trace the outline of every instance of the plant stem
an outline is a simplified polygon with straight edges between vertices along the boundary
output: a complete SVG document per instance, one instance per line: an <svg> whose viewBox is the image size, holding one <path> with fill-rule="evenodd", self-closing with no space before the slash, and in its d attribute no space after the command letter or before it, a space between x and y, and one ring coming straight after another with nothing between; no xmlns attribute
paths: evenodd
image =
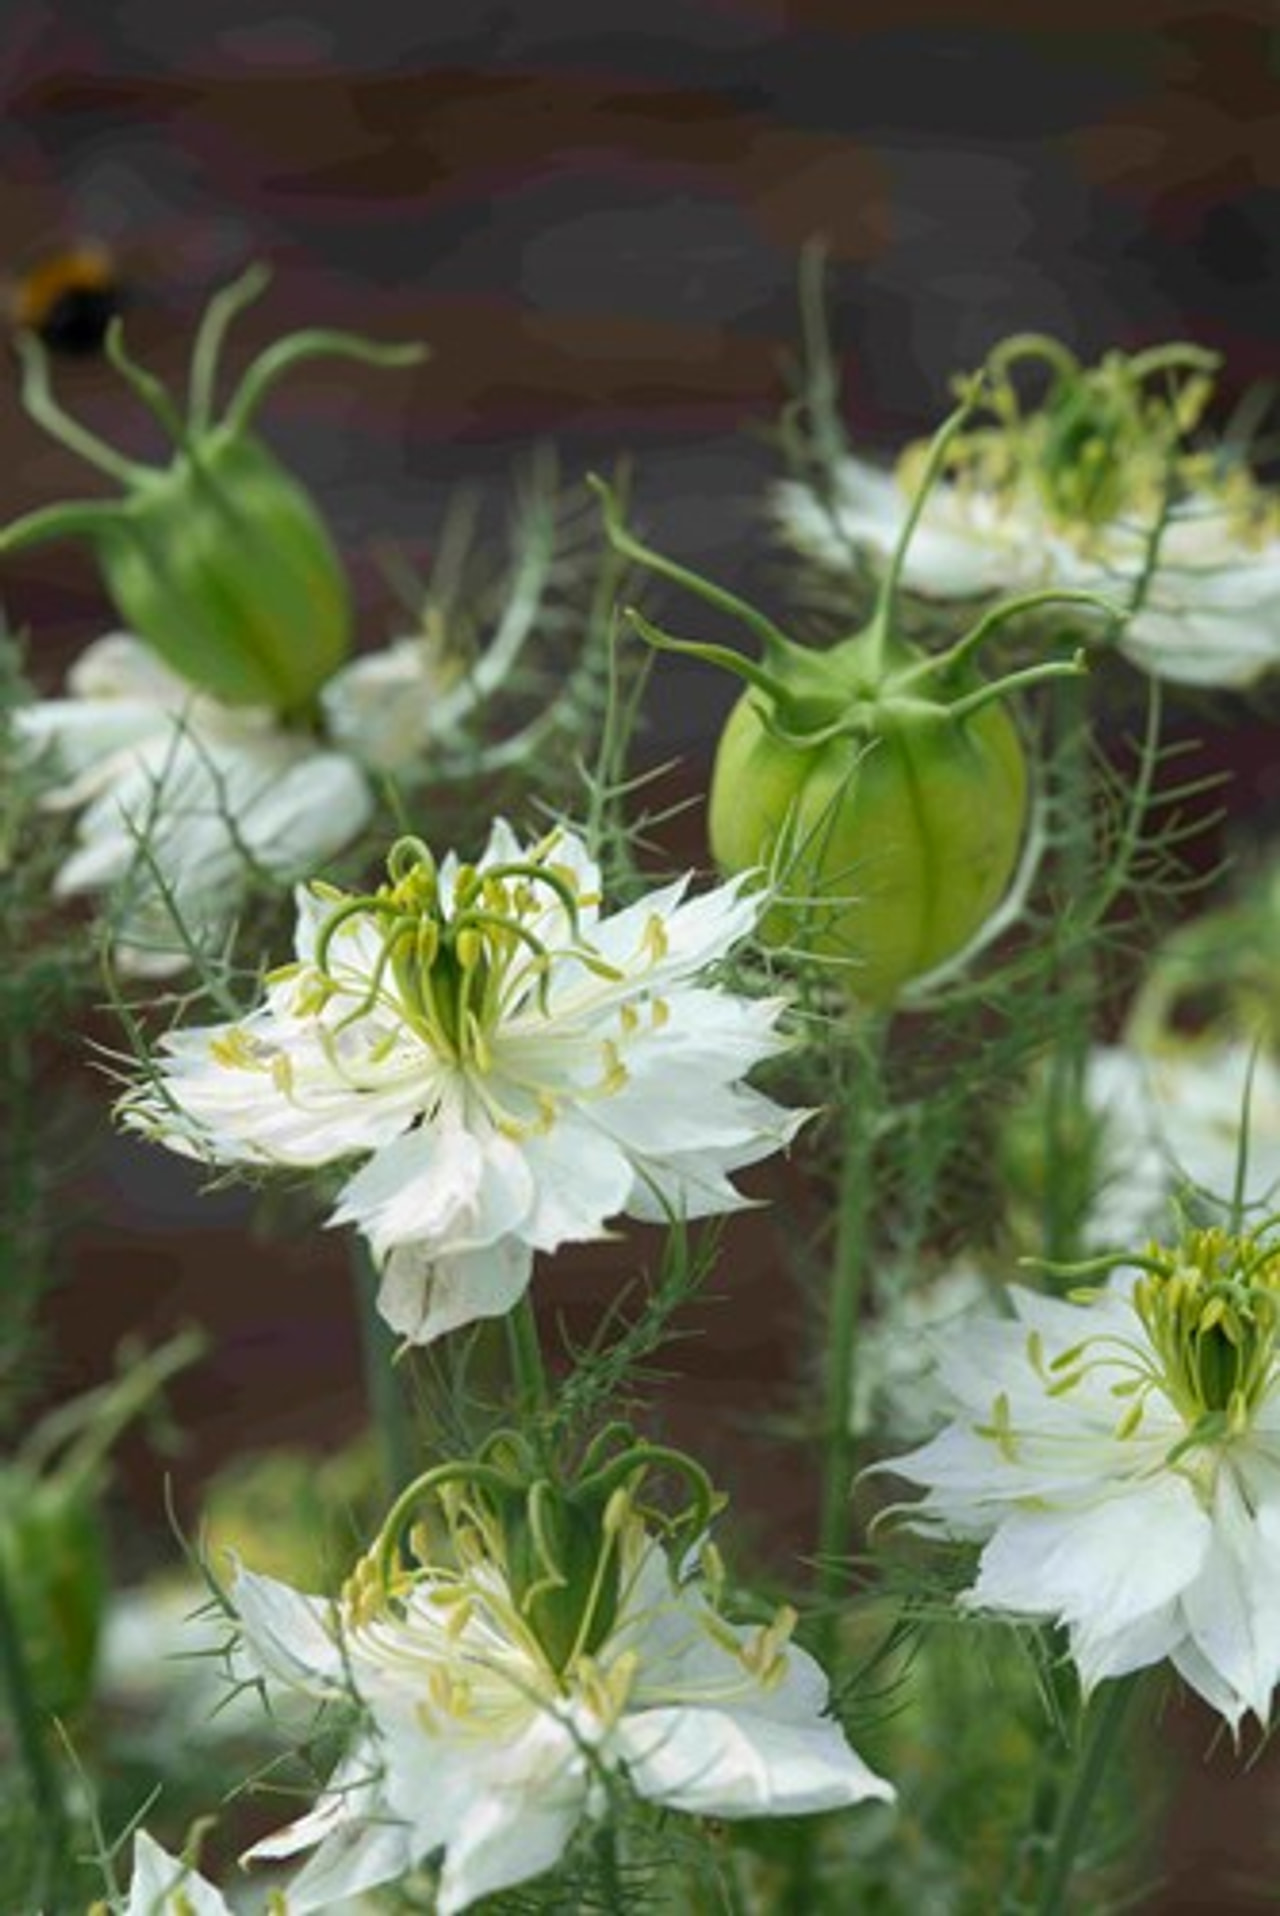
<svg viewBox="0 0 1280 1916"><path fill-rule="evenodd" d="M619 1864L616 1824L611 1810L596 1835L594 1846L597 1870L604 1908L613 1916L623 1916L626 1906Z"/></svg>
<svg viewBox="0 0 1280 1916"><path fill-rule="evenodd" d="M823 1478L819 1540L818 1590L825 1606L832 1606L840 1590L852 1525L851 1498L857 1443L852 1424L859 1317L867 1260L872 1165L881 1083L881 1061L888 1020L872 1012L860 1030L845 1099L845 1126L841 1144L835 1250L831 1281L827 1336ZM835 1647L836 1619L832 1608L822 1620L822 1654L828 1658Z"/></svg>
<svg viewBox="0 0 1280 1916"><path fill-rule="evenodd" d="M377 1310L377 1274L363 1240L352 1237L351 1261L360 1331L367 1404L379 1446L386 1497L393 1499L412 1479L417 1471L416 1449L402 1380L393 1363L397 1347L396 1337Z"/></svg>
<svg viewBox="0 0 1280 1916"><path fill-rule="evenodd" d="M66 1815L57 1776L49 1754L15 1610L11 1599L5 1563L0 1559L0 1682L7 1697L16 1741L29 1786L42 1857L38 1902L44 1894L58 1897L69 1857Z"/></svg>
<svg viewBox="0 0 1280 1916"><path fill-rule="evenodd" d="M1047 1068L1043 1186L1043 1256L1055 1262L1069 1263L1080 1255L1080 1232L1089 1200L1093 1168L1082 1146L1085 1116L1084 1078L1099 993L1096 959L1091 948L1093 926L1082 936L1070 936L1055 958L1059 977L1056 1026ZM1051 708L1057 777L1061 785L1061 874L1066 897L1086 899L1097 885L1094 792L1087 688L1082 684L1067 682L1055 686Z"/></svg>
<svg viewBox="0 0 1280 1916"><path fill-rule="evenodd" d="M536 1317L532 1301L526 1291L506 1319L512 1367L519 1407L522 1413L529 1416L536 1416L546 1408L549 1394Z"/></svg>
<svg viewBox="0 0 1280 1916"><path fill-rule="evenodd" d="M1082 1838L1099 1788L1119 1739L1123 1721L1136 1685L1135 1677L1112 1680L1098 1705L1094 1709L1082 1746L1072 1785L1064 1802L1045 1872L1037 1905L1038 1916L1058 1916L1064 1908Z"/></svg>

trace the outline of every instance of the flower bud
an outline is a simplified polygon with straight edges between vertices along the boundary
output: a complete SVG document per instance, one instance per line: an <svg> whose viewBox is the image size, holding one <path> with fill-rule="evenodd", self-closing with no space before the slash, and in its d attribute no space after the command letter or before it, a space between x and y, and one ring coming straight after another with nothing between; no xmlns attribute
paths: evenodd
<svg viewBox="0 0 1280 1916"><path fill-rule="evenodd" d="M229 321L265 284L265 275L256 269L214 298L206 313L193 348L189 412L184 418L161 383L127 357L117 321L108 336L107 356L175 442L174 458L166 468L147 468L127 459L63 412L49 389L47 360L37 340L25 336L18 342L24 363L23 400L30 415L55 437L123 486L123 499L64 503L30 514L0 534L0 552L14 551L60 537L84 537L93 549L108 593L122 621L192 685L228 705L253 705L287 713L304 709L348 655L352 615L348 582L340 559L310 495L250 429L258 407L275 380L301 360L326 353L378 365L401 365L423 357L418 347L385 348L344 333L310 331L278 341L253 362L219 421L212 418L220 347Z"/></svg>

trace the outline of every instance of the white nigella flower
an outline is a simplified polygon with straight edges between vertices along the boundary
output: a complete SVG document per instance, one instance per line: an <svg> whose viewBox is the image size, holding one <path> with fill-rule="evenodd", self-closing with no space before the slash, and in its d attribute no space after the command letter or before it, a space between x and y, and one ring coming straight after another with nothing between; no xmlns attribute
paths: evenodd
<svg viewBox="0 0 1280 1916"><path fill-rule="evenodd" d="M1280 512L1240 460L1187 450L1186 441L1210 396L1212 357L1184 347L1157 348L1131 357L1112 353L1095 368L1083 368L1056 342L1019 338L992 355L987 401L995 422L962 433L951 448L948 475L930 491L906 557L903 583L923 596L947 601L1036 587L1088 591L1125 606L1137 592L1142 602L1119 636L1120 649L1146 672L1172 681L1243 687L1280 663ZM864 557L883 567L894 554L917 492L922 449L912 448L892 473L850 456L828 474L829 497L794 482L778 488L774 507L783 536L820 566L845 573ZM1008 369L1022 360L1040 361L1050 372L1050 387L1039 407L1025 413Z"/></svg>
<svg viewBox="0 0 1280 1916"><path fill-rule="evenodd" d="M116 950L123 966L139 975L164 976L190 962L180 925L194 944L207 945L229 929L255 878L289 884L354 839L372 814L372 795L363 774L347 757L285 728L265 709L227 706L194 689L139 640L118 632L92 644L69 672L69 695L18 709L17 732L64 779L44 799L47 807L78 812L77 844L58 876L56 891L63 896L121 888Z"/></svg>
<svg viewBox="0 0 1280 1916"><path fill-rule="evenodd" d="M440 1506L451 1534L450 1567L388 1562L386 1548L370 1554L336 1606L241 1570L230 1592L250 1657L266 1676L319 1697L355 1697L364 1726L312 1812L254 1848L247 1860L272 1859L320 1846L290 1888L290 1908L301 1915L398 1877L443 1852L437 1908L445 1916L553 1867L585 1820L606 1811L611 1774L621 1773L642 1799L690 1814L726 1818L805 1814L894 1794L855 1754L826 1710L828 1686L817 1664L788 1641L795 1616L783 1611L767 1626L748 1628L726 1622L717 1608L721 1574L713 1548L703 1545L701 1570L677 1574L634 1499L645 1447L637 1446L597 1474L598 1495L587 1484L565 1491L544 1481L526 1495L507 1482L495 1497L493 1463L443 1468Z"/></svg>
<svg viewBox="0 0 1280 1916"><path fill-rule="evenodd" d="M1169 1199L1187 1186L1226 1206L1233 1198L1247 1111L1248 1130L1243 1199L1251 1209L1266 1208L1280 1190L1280 1069L1264 1054L1239 1041L1215 1040L1194 1045L1167 1043L1150 1050L1129 1046L1097 1047L1088 1060L1084 1084L1085 1101L1102 1126L1095 1156L1103 1175L1084 1228L1087 1243L1100 1249L1137 1242L1156 1229L1168 1214Z"/></svg>
<svg viewBox="0 0 1280 1916"><path fill-rule="evenodd" d="M974 1265L959 1262L920 1282L900 1285L882 1303L875 1317L861 1330L850 1429L858 1437L876 1433L882 1445L890 1435L899 1441L910 1441L931 1434L945 1412L945 1399L938 1386L934 1354L960 1324L989 1305L992 1288Z"/></svg>
<svg viewBox="0 0 1280 1916"><path fill-rule="evenodd" d="M190 1865L167 1852L141 1828L134 1837L134 1857L128 1900L122 1916L233 1916L233 1912L221 1893ZM277 1898L273 1907L283 1915L284 1906Z"/></svg>
<svg viewBox="0 0 1280 1916"><path fill-rule="evenodd" d="M928 1488L911 1519L914 1528L983 1544L976 1580L962 1601L973 1608L1064 1625L1085 1687L1167 1659L1234 1729L1249 1710L1265 1725L1280 1667L1280 1361L1280 1248L1261 1238L1212 1229L1188 1231L1174 1248L1152 1247L1109 1287L1066 1303L1014 1289L1015 1321L970 1321L953 1333L939 1366L953 1421L930 1443L881 1467Z"/></svg>
<svg viewBox="0 0 1280 1916"><path fill-rule="evenodd" d="M610 916L600 913L600 874L577 838L562 829L526 847L499 821L477 866L450 855L438 866L419 840L403 839L391 852L388 883L364 897L315 886L300 893L296 962L269 978L266 1002L238 1024L180 1031L166 1038L159 1085L142 1086L125 1100L125 1121L173 1148L214 1162L304 1167L367 1159L344 1187L332 1222L357 1225L384 1269L379 1308L396 1331L419 1343L480 1317L505 1314L525 1291L535 1252L601 1235L610 1217L699 1217L744 1205L727 1175L786 1144L802 1120L740 1082L752 1067L781 1048L779 1000L748 1000L701 978L753 926L761 905L737 881L692 898L683 879Z"/></svg>

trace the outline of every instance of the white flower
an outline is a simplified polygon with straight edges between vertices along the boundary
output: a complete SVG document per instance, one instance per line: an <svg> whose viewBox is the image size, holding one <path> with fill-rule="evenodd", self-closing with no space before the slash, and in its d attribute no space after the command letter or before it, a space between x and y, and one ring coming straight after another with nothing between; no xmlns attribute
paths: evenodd
<svg viewBox="0 0 1280 1916"><path fill-rule="evenodd" d="M189 1865L169 1854L143 1830L139 1829L134 1837L134 1860L128 1899L122 1916L233 1916L232 1910L219 1891Z"/></svg>
<svg viewBox="0 0 1280 1916"><path fill-rule="evenodd" d="M69 697L33 703L16 714L19 733L64 779L43 801L50 808L78 811L77 845L60 872L55 888L60 897L121 887L116 951L125 969L159 977L181 969L190 959L173 912L197 946L216 940L230 928L255 876L285 885L314 868L357 835L372 813L372 795L362 773L349 759L283 727L265 710L225 706L193 689L138 639L115 633L90 646L69 673Z"/></svg>
<svg viewBox="0 0 1280 1916"><path fill-rule="evenodd" d="M859 1437L876 1431L882 1444L890 1434L899 1441L915 1440L933 1432L945 1411L945 1399L938 1386L934 1363L936 1351L960 1324L990 1303L991 1287L978 1269L967 1263L956 1263L921 1283L897 1287L860 1334L850 1428Z"/></svg>
<svg viewBox="0 0 1280 1916"><path fill-rule="evenodd" d="M397 776L422 768L433 744L454 722L451 688L456 677L442 657L440 647L425 636L397 640L342 667L327 683L321 693L329 735L358 762L378 772Z"/></svg>
<svg viewBox="0 0 1280 1916"><path fill-rule="evenodd" d="M1172 682L1229 687L1245 687L1280 664L1280 536L1258 540L1242 531L1237 513L1204 496L1174 506L1160 541L1158 561L1139 608L1120 633L1119 649L1143 670ZM1122 607L1144 575L1152 528L1150 522L1115 521L1103 527L1056 527L1024 495L1013 498L945 480L932 491L906 553L902 584L925 597L946 600L1043 588L1092 591ZM789 482L777 489L776 510L783 533L796 548L824 567L847 573L861 552L883 566L894 553L912 502L912 492L900 476L851 458L837 470L835 499L828 505L805 486Z"/></svg>
<svg viewBox="0 0 1280 1916"><path fill-rule="evenodd" d="M1138 667L1169 681L1240 688L1280 664L1280 525L1275 500L1258 486L1242 462L1193 450L1186 443L1212 390L1203 354L1173 346L1130 357L1111 353L1095 368L1082 368L1051 342L1031 340L996 349L988 389L993 423L969 427L951 442L946 475L932 485L906 554L901 579L910 590L941 601L1040 588L1092 592L1119 607L1142 600L1119 635L1118 646ZM893 473L849 456L827 474L829 497L793 481L776 490L775 513L784 538L822 567L848 574L864 556L883 568L898 546L924 468L914 448ZM1025 411L1007 369L1022 359L1050 368L1051 384L1040 407Z"/></svg>
<svg viewBox="0 0 1280 1916"><path fill-rule="evenodd" d="M806 1814L894 1794L853 1752L837 1724L825 1714L828 1686L816 1663L789 1643L790 1615L753 1630L723 1621L700 1579L676 1580L663 1551L636 1519L615 1532L618 1573L607 1631L593 1646L556 1660L544 1647L501 1569L490 1560L459 1571L422 1570L383 1589L361 1586L337 1608L241 1570L231 1592L249 1652L266 1674L322 1697L356 1694L367 1726L309 1815L250 1851L250 1859L275 1858L320 1845L290 1889L290 1907L300 1915L399 1876L443 1850L438 1909L445 1916L554 1866L583 1820L605 1811L609 1772L621 1771L641 1798L690 1814L729 1818Z"/></svg>
<svg viewBox="0 0 1280 1916"><path fill-rule="evenodd" d="M1086 1220L1085 1240L1097 1249L1139 1243L1168 1217L1169 1198L1187 1184L1228 1206L1234 1194L1247 1096L1248 1138L1243 1196L1250 1208L1266 1207L1280 1188L1280 1072L1271 1060L1242 1042L1217 1041L1148 1051L1128 1046L1097 1047L1087 1060L1084 1099L1103 1127L1096 1155L1104 1174Z"/></svg>
<svg viewBox="0 0 1280 1916"><path fill-rule="evenodd" d="M906 589L930 598L957 599L1036 589L1051 583L1055 564L1045 517L1025 496L1014 503L1001 496L944 480L934 484L905 554L900 582ZM775 490L774 502L779 528L792 545L825 568L847 573L866 555L878 566L887 565L898 545L915 495L912 479L849 456L833 473L834 494L828 501L804 484L786 481Z"/></svg>
<svg viewBox="0 0 1280 1916"><path fill-rule="evenodd" d="M753 925L760 905L736 882L690 899L683 879L608 917L599 912L599 873L578 839L561 830L526 848L499 822L477 867L448 856L438 868L419 841L402 840L389 859L390 882L364 898L320 888L300 893L296 962L269 980L266 1002L239 1024L183 1031L166 1038L161 1087L143 1086L125 1101L126 1122L172 1147L217 1163L310 1166L367 1158L344 1188L332 1222L356 1224L385 1268L379 1308L396 1331L419 1343L480 1317L505 1314L525 1291L535 1252L598 1236L619 1212L650 1219L723 1213L746 1203L727 1176L787 1143L802 1119L740 1083L746 1071L781 1048L778 1000L751 1000L699 980Z"/></svg>
<svg viewBox="0 0 1280 1916"><path fill-rule="evenodd" d="M928 1487L913 1512L913 1527L983 1543L977 1578L962 1601L974 1608L1063 1624L1085 1687L1167 1659L1234 1728L1247 1710L1266 1723L1280 1669L1280 1401L1276 1341L1280 1309L1280 1253L1255 1239L1214 1230L1189 1232L1173 1250L1150 1249L1143 1273L1071 1303L1013 1290L1016 1321L974 1321L961 1325L944 1348L939 1371L953 1421L930 1443L881 1467Z"/></svg>

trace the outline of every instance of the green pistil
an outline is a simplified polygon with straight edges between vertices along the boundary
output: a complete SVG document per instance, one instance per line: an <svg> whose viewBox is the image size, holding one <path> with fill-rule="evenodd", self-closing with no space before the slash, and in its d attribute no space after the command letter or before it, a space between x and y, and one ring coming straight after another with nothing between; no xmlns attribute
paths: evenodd
<svg viewBox="0 0 1280 1916"><path fill-rule="evenodd" d="M514 1431L496 1432L477 1458L441 1465L416 1480L398 1498L371 1553L357 1566L343 1593L347 1612L358 1626L404 1601L424 1572L458 1604L469 1603L488 1612L507 1636L545 1669L553 1687L562 1688L607 1644L629 1594L625 1571L635 1534L659 1534L678 1563L693 1543L701 1541L721 1502L701 1468L681 1452L636 1440L625 1426L612 1426L598 1435L571 1476L547 1470L524 1435ZM646 1478L662 1476L666 1495L656 1504L645 1495ZM672 1491L684 1492L672 1509Z"/></svg>
<svg viewBox="0 0 1280 1916"><path fill-rule="evenodd" d="M997 349L987 367L982 399L990 421L959 432L947 447L946 472L960 489L1000 499L1007 508L1033 498L1055 526L1078 540L1117 521L1147 525L1181 497L1205 495L1230 519L1234 534L1251 543L1275 534L1277 508L1241 462L1227 463L1190 445L1213 395L1217 358L1191 345L1174 343L1131 356L1112 352L1094 367L1082 366L1055 341L1024 335ZM914 496L929 447L909 447L901 466L902 487ZM1041 375L1040 397L1028 406L1021 376L1030 365Z"/></svg>
<svg viewBox="0 0 1280 1916"><path fill-rule="evenodd" d="M549 862L556 842L554 834L526 860L513 860L484 869L460 867L447 905L442 896L437 868L426 846L413 837L397 841L388 859L389 881L372 893L343 897L326 919L317 938L315 962L319 974L336 984L334 965L343 928L353 920L373 918L382 933L382 948L364 996L349 1017L356 1019L376 1006L389 971L394 980L397 1006L410 1026L436 1053L482 1073L491 1069L491 1038L514 1004L534 992L544 1015L549 1015L548 989L553 957L571 955L596 974L615 977L617 972L581 941L580 922L584 901L572 871ZM564 912L571 942L555 955L528 923L544 915L548 895Z"/></svg>
<svg viewBox="0 0 1280 1916"><path fill-rule="evenodd" d="M1158 1360L1161 1384L1187 1424L1189 1438L1195 1442L1223 1441L1246 1432L1276 1373L1277 1329L1280 1324L1280 1249L1215 1228L1189 1232L1174 1252L1152 1247L1149 1268L1134 1287L1134 1304Z"/></svg>

